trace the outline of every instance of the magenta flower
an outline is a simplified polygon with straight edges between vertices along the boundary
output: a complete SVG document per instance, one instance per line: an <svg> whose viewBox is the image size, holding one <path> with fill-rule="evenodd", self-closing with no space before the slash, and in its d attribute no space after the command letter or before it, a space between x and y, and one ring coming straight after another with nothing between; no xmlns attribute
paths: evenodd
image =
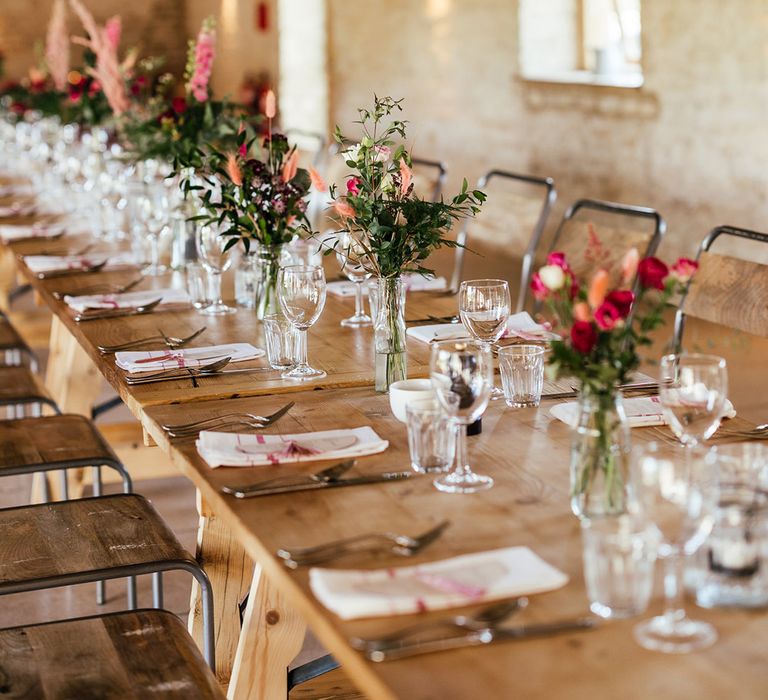
<svg viewBox="0 0 768 700"><path fill-rule="evenodd" d="M203 27L200 31L197 38L194 55L194 67L187 89L198 102L205 102L208 98L208 86L212 70L213 61L215 56L215 44L216 36L214 30Z"/></svg>
<svg viewBox="0 0 768 700"><path fill-rule="evenodd" d="M347 193L356 196L360 194L360 187L362 183L361 179L357 177L350 177L346 182Z"/></svg>

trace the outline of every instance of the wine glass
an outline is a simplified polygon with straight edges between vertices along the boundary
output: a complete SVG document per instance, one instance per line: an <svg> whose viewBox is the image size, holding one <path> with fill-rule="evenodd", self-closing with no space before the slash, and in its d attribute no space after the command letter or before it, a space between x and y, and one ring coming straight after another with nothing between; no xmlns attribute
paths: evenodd
<svg viewBox="0 0 768 700"><path fill-rule="evenodd" d="M162 235L169 230L168 224L170 219L170 205L163 187L156 184L146 186L146 191L138 197L138 217L146 228L146 237L149 244L150 258L148 265L143 269L143 274L151 276L162 275L168 268L160 263L160 240Z"/></svg>
<svg viewBox="0 0 768 700"><path fill-rule="evenodd" d="M372 318L364 312L363 297L363 283L371 276L371 272L365 269L366 255L364 248L356 238L348 232L343 232L339 237L337 253L337 259L341 266L342 271L350 281L354 283L355 293L355 311L354 315L341 321L342 326L359 328L372 325Z"/></svg>
<svg viewBox="0 0 768 700"><path fill-rule="evenodd" d="M712 529L718 500L716 471L714 455L696 447L662 447L654 442L640 449L633 464L631 478L633 506L650 521L654 523L660 534L659 555L666 563L664 613L636 626L634 634L639 644L645 648L670 653L685 653L709 646L717 639L717 633L709 623L688 618L684 606L683 572L684 556L693 554L704 542Z"/></svg>
<svg viewBox="0 0 768 700"><path fill-rule="evenodd" d="M695 446L713 435L719 427L725 409L728 385L726 361L721 357L699 354L671 354L663 357L660 366L660 399L666 421L677 438L686 446Z"/></svg>
<svg viewBox="0 0 768 700"><path fill-rule="evenodd" d="M301 381L320 378L327 374L323 371L310 367L307 360L307 330L317 321L324 307L326 298L326 281L322 266L292 265L281 268L278 274L278 298L282 312L298 332L297 335L295 367L282 373L281 378Z"/></svg>
<svg viewBox="0 0 768 700"><path fill-rule="evenodd" d="M218 227L210 225L202 225L197 228L196 235L196 245L199 258L207 274L209 292L208 297L212 300L211 304L201 309L200 313L204 315L222 315L235 313L236 309L228 306L222 302L221 283L222 274L230 267L232 262L230 253L231 249L224 250L232 238L222 235Z"/></svg>
<svg viewBox="0 0 768 700"><path fill-rule="evenodd" d="M498 341L504 333L510 313L511 301L508 283L504 280L494 279L482 279L465 281L461 283L459 293L459 306L461 321L472 336L478 341L490 349L492 344ZM492 396L497 397L502 397L504 392L494 387L492 382Z"/></svg>
<svg viewBox="0 0 768 700"><path fill-rule="evenodd" d="M432 344L430 363L430 377L440 403L455 426L457 437L454 471L434 481L435 488L450 493L472 493L490 488L493 484L492 477L474 474L468 463L466 438L467 426L477 420L488 406L493 382L493 367L490 346L476 342L454 341L443 341Z"/></svg>

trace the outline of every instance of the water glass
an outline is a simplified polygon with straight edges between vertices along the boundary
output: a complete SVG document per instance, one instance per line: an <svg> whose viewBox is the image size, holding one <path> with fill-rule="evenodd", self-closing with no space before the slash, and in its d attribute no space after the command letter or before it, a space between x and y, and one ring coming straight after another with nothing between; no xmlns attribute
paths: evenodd
<svg viewBox="0 0 768 700"><path fill-rule="evenodd" d="M264 316L263 323L268 361L272 368L282 370L293 367L295 363L297 333L291 322L281 315L277 314Z"/></svg>
<svg viewBox="0 0 768 700"><path fill-rule="evenodd" d="M455 452L455 430L448 416L436 400L421 400L409 403L406 408L408 439L412 468L419 473L448 471L453 463Z"/></svg>
<svg viewBox="0 0 768 700"><path fill-rule="evenodd" d="M587 594L592 612L603 618L624 618L642 614L647 608L653 588L653 577L658 543L655 529L646 521L632 515L623 515L582 520L583 567Z"/></svg>
<svg viewBox="0 0 768 700"><path fill-rule="evenodd" d="M206 271L201 263L188 263L185 268L186 276L186 287L192 303L196 309L202 309L210 305L212 302L208 287L208 276Z"/></svg>
<svg viewBox="0 0 768 700"><path fill-rule="evenodd" d="M501 348L498 355L505 401L508 406L516 408L535 407L540 403L543 385L544 369L544 348L536 345L519 345Z"/></svg>

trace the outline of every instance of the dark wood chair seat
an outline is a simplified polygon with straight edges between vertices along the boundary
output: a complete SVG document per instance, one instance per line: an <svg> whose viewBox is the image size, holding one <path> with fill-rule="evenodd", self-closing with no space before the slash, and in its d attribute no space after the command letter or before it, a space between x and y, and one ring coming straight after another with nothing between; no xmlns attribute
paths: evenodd
<svg viewBox="0 0 768 700"><path fill-rule="evenodd" d="M0 354L3 364L13 366L22 364L22 358L26 358L28 364L35 370L37 366L37 361L35 356L26 342L7 318L3 317L0 320Z"/></svg>
<svg viewBox="0 0 768 700"><path fill-rule="evenodd" d="M0 595L160 572L177 569L188 571L198 580L202 588L206 657L213 665L212 593L207 576L191 554L186 551L146 498L136 494L121 494L4 509L0 509Z"/></svg>
<svg viewBox="0 0 768 700"><path fill-rule="evenodd" d="M46 405L53 409L56 414L60 412L55 402L48 393L40 377L25 366L13 366L11 367L0 367L0 406L29 405L29 404Z"/></svg>
<svg viewBox="0 0 768 700"><path fill-rule="evenodd" d="M49 700L80 700L103 699L137 700L156 697L190 700L223 700L224 696L210 670L205 664L192 639L176 615L160 610L142 610L0 630L0 696L11 699L38 698Z"/></svg>

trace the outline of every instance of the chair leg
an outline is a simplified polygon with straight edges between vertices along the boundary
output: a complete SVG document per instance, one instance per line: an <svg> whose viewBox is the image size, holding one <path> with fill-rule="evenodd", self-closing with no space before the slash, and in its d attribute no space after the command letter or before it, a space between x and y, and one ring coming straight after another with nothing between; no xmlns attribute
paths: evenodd
<svg viewBox="0 0 768 700"><path fill-rule="evenodd" d="M156 572L152 574L153 602L153 607L160 609L163 608L163 581L161 572Z"/></svg>
<svg viewBox="0 0 768 700"><path fill-rule="evenodd" d="M69 488L67 470L60 470L61 487L62 495L63 500L69 500Z"/></svg>
<svg viewBox="0 0 768 700"><path fill-rule="evenodd" d="M101 496L103 492L103 487L101 470L101 466L95 466L92 468L93 478L93 492L95 496ZM97 581L96 586L96 599L97 605L103 605L106 600L106 581Z"/></svg>
<svg viewBox="0 0 768 700"><path fill-rule="evenodd" d="M203 632L203 651L204 657L211 669L215 672L215 638L213 604L213 591L209 578L203 569L199 567L183 566L183 568L191 573L199 583L200 587L200 596L202 604Z"/></svg>

